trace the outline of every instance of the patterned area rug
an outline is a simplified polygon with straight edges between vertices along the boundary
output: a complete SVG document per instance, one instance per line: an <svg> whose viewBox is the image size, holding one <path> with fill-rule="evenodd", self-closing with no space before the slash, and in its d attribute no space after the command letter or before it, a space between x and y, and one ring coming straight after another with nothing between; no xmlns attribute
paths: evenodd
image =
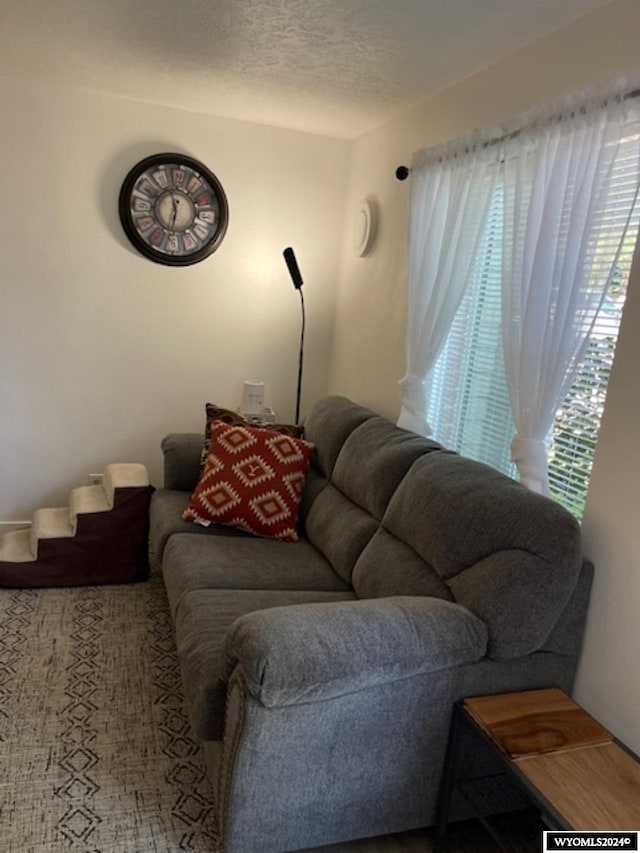
<svg viewBox="0 0 640 853"><path fill-rule="evenodd" d="M88 853L140 853L179 851L216 852L219 846L210 790L199 749L191 734L184 705L172 631L162 579L155 573L148 582L136 585L37 590L0 590L0 847L4 853L37 853L64 851Z"/></svg>

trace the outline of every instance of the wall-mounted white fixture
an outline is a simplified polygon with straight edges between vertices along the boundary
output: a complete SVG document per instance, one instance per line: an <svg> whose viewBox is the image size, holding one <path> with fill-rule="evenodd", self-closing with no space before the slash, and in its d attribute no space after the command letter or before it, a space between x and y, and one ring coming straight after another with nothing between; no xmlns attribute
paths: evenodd
<svg viewBox="0 0 640 853"><path fill-rule="evenodd" d="M375 239L378 221L377 203L372 198L366 198L361 201L357 211L354 224L353 245L356 254L361 257L366 255L370 250Z"/></svg>

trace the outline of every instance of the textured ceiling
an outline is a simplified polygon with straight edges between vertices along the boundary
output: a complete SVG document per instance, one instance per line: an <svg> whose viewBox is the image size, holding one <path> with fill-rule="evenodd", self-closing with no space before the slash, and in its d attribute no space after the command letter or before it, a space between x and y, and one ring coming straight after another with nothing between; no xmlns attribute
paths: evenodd
<svg viewBox="0 0 640 853"><path fill-rule="evenodd" d="M347 138L363 133L419 100L467 76L601 6L611 0L1 0L0 73L26 75L220 115Z"/></svg>

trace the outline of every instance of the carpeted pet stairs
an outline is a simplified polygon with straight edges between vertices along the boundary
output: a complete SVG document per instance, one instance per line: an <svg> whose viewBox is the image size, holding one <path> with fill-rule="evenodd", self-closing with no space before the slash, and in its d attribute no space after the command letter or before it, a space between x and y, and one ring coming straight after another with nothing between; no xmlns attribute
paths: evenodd
<svg viewBox="0 0 640 853"><path fill-rule="evenodd" d="M39 509L34 514L30 528L0 534L0 587L48 587L127 583L148 578L148 509L152 491L145 466L137 463L116 463L105 467L100 485L82 486L72 490L68 507Z"/></svg>

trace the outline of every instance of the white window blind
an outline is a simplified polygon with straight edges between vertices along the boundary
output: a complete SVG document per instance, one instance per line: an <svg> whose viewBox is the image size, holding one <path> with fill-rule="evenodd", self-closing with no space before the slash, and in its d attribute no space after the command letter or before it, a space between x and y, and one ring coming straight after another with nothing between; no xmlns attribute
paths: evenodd
<svg viewBox="0 0 640 853"><path fill-rule="evenodd" d="M623 241L615 271L602 305L596 317L582 365L574 382L556 416L551 438L549 458L549 478L551 495L580 518L583 512L596 444L626 296L631 265L639 228L640 206L636 203L630 221L626 221L626 213L637 192L637 177L640 167L640 138L636 133L623 141L619 155L614 162L606 202L607 213L598 243L600 257L610 257L623 234ZM593 268L593 275L607 275L597 262Z"/></svg>
<svg viewBox="0 0 640 853"><path fill-rule="evenodd" d="M430 402L427 419L432 428L434 437L444 445L466 456L486 463L514 477L515 467L510 459L510 441L514 431L504 369L501 327L501 292L503 197L502 187L498 185L494 195L477 267L474 271L472 285L467 291L455 318L447 340L432 372L429 398Z"/></svg>
<svg viewBox="0 0 640 853"><path fill-rule="evenodd" d="M514 431L505 376L501 328L501 291L503 212L503 190L499 185L494 194L478 263L444 346L430 375L428 420L436 440L464 455L491 465L512 477L517 475L510 457L510 444ZM640 137L635 133L624 140L610 176L606 211L598 237L598 246L604 259L602 269L595 263L592 269L593 276L606 275L604 265L611 256L611 245L623 241L614 276L595 321L578 375L557 413L549 443L549 476L551 495L580 518L583 513L596 443L624 304L631 263L638 233L640 209L636 205L630 222L624 213L636 197L640 152Z"/></svg>

